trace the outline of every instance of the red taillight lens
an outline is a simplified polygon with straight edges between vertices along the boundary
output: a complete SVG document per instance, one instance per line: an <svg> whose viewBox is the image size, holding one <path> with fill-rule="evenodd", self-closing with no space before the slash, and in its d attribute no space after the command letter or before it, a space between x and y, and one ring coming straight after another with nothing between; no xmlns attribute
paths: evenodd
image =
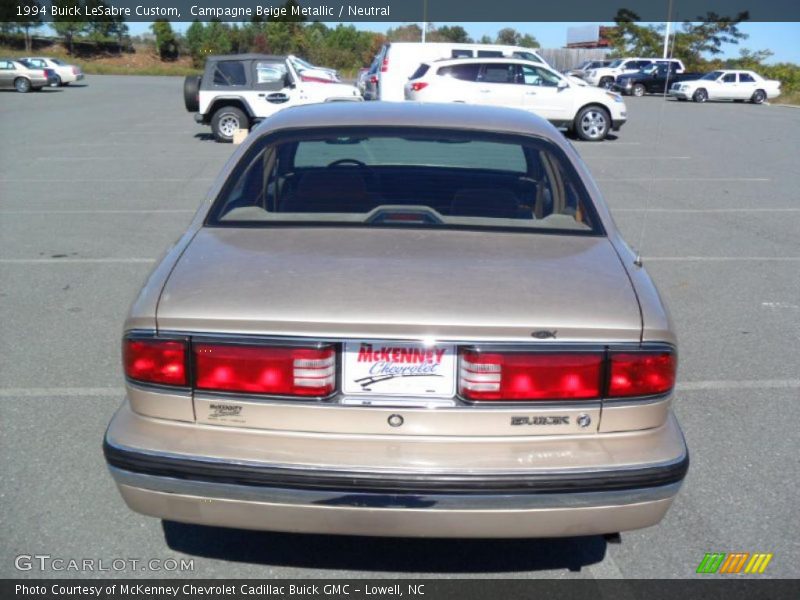
<svg viewBox="0 0 800 600"><path fill-rule="evenodd" d="M72 71L74 75L78 75L80 72L78 68L76 67L72 67Z"/></svg>
<svg viewBox="0 0 800 600"><path fill-rule="evenodd" d="M413 91L419 91L427 87L429 83L425 82L415 82L410 84L410 89Z"/></svg>
<svg viewBox="0 0 800 600"><path fill-rule="evenodd" d="M209 344L195 343L193 349L195 364L195 387L199 389L244 392L262 394L307 396L327 396L335 390L335 351L334 347L316 348L278 347Z"/></svg>
<svg viewBox="0 0 800 600"><path fill-rule="evenodd" d="M610 353L610 370L608 396L613 397L641 396L667 393L674 387L676 371L676 359L673 353L667 352L644 352L640 353Z"/></svg>
<svg viewBox="0 0 800 600"><path fill-rule="evenodd" d="M459 390L463 397L472 400L493 400L498 401L565 399L587 399L600 397L603 355L598 353L573 353L553 354L513 352L509 353L482 353L474 351L461 351L459 377Z"/></svg>
<svg viewBox="0 0 800 600"><path fill-rule="evenodd" d="M379 83L378 82L378 78L376 75L372 75L371 77L370 75L370 83L375 84Z"/></svg>
<svg viewBox="0 0 800 600"><path fill-rule="evenodd" d="M143 382L168 385L181 386L187 386L186 361L186 345L184 341L174 340L125 339L123 345L123 359L126 376L131 379Z"/></svg>
<svg viewBox="0 0 800 600"><path fill-rule="evenodd" d="M388 57L386 57L382 60L381 71L382 72L386 72L388 71L389 63Z"/></svg>

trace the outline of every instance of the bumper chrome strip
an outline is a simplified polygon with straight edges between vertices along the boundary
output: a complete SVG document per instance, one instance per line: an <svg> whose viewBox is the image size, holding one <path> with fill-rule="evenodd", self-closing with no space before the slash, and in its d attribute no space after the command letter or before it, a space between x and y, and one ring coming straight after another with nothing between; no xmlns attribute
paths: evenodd
<svg viewBox="0 0 800 600"><path fill-rule="evenodd" d="M446 510L518 510L543 508L575 508L633 504L656 501L675 497L681 486L681 482L654 487L629 490L617 490L598 492L578 492L547 494L456 494L436 493L400 494L326 490L292 489L197 481L136 473L109 466L109 470L118 485L165 493L216 499L306 506Z"/></svg>

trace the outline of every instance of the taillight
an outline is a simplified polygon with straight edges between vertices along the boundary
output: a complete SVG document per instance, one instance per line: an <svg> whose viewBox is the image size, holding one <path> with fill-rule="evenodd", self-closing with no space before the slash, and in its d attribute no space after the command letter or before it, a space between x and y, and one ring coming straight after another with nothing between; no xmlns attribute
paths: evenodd
<svg viewBox="0 0 800 600"><path fill-rule="evenodd" d="M610 358L608 396L613 397L646 396L666 393L674 387L676 371L676 357L670 352L656 352L622 353L611 352Z"/></svg>
<svg viewBox="0 0 800 600"><path fill-rule="evenodd" d="M522 400L574 399L600 398L603 355L599 353L526 353L522 352L488 353L467 350L461 352L459 372L459 392L465 398L471 400L517 401Z"/></svg>
<svg viewBox="0 0 800 600"><path fill-rule="evenodd" d="M78 68L74 66L72 67L72 71L74 75L78 75L80 72Z"/></svg>
<svg viewBox="0 0 800 600"><path fill-rule="evenodd" d="M295 396L327 396L335 390L335 349L331 346L320 348L280 347L194 343L193 347L195 374L195 385L197 389Z"/></svg>
<svg viewBox="0 0 800 600"><path fill-rule="evenodd" d="M188 385L186 366L186 342L177 340L131 339L125 338L123 345L123 360L125 373L130 379L142 382L178 386L184 386Z"/></svg>
<svg viewBox="0 0 800 600"><path fill-rule="evenodd" d="M411 90L416 92L421 90L428 86L428 82L415 82L410 84L410 88Z"/></svg>
<svg viewBox="0 0 800 600"><path fill-rule="evenodd" d="M383 58L381 68L381 72L388 72L389 62L388 56Z"/></svg>
<svg viewBox="0 0 800 600"><path fill-rule="evenodd" d="M375 84L379 83L378 82L378 78L377 75L371 75L370 78L370 83Z"/></svg>

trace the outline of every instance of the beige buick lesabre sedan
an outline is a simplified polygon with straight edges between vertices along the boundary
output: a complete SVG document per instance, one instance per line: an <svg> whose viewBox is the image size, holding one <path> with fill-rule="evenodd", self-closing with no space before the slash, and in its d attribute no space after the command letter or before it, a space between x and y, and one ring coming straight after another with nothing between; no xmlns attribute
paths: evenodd
<svg viewBox="0 0 800 600"><path fill-rule="evenodd" d="M650 278L621 238L589 172L573 147L547 122L527 112L488 107L402 103L338 104L299 107L279 112L256 129L230 159L191 226L150 275L126 320L123 343L127 398L107 429L103 451L125 503L136 512L181 522L278 531L391 536L482 537L539 537L610 533L654 525L662 519L679 490L688 466L688 450L670 406L676 374L676 343L669 317Z"/></svg>

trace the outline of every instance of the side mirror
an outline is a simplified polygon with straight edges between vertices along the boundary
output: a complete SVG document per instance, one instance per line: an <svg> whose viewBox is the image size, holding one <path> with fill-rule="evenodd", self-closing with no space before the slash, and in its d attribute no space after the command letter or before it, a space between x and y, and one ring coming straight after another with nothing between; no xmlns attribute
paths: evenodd
<svg viewBox="0 0 800 600"><path fill-rule="evenodd" d="M560 79L557 85L557 89L564 89L568 87L569 87L569 83L566 80Z"/></svg>

